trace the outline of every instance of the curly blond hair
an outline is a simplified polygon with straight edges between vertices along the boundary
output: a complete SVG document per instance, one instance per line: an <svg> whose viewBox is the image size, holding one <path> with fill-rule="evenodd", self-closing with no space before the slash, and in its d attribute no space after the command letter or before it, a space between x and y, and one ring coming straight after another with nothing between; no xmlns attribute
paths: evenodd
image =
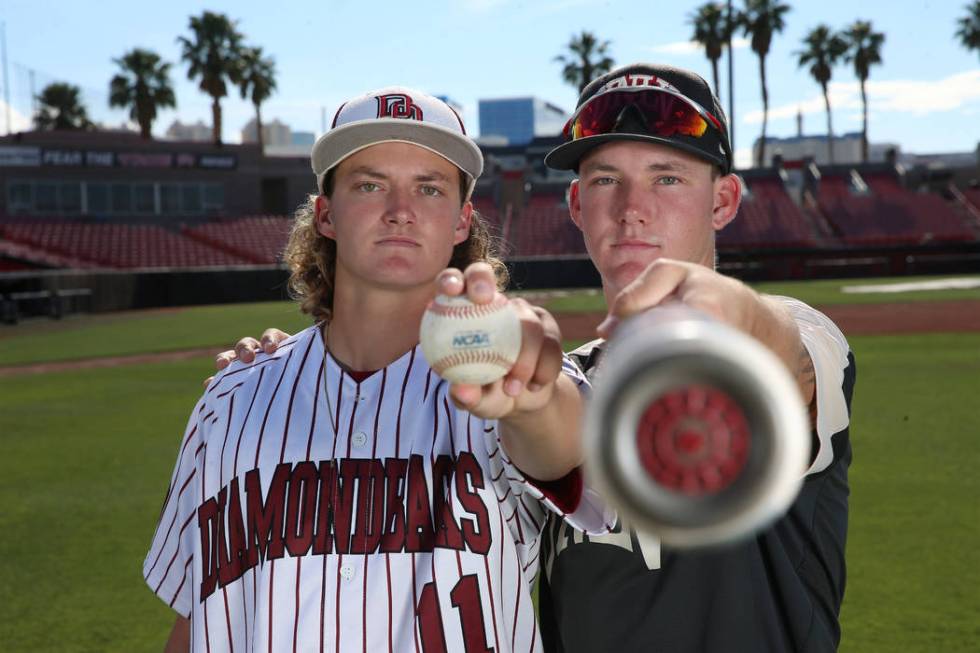
<svg viewBox="0 0 980 653"><path fill-rule="evenodd" d="M320 234L317 229L315 211L316 195L311 194L297 210L283 257L290 270L288 286L291 297L299 301L302 312L309 314L317 321L330 321L334 294L336 254L336 242ZM449 266L462 270L472 263L481 261L490 264L496 277L498 289L503 290L509 282L509 274L503 262L499 257L497 241L492 235L484 218L474 209L468 238L454 247Z"/></svg>

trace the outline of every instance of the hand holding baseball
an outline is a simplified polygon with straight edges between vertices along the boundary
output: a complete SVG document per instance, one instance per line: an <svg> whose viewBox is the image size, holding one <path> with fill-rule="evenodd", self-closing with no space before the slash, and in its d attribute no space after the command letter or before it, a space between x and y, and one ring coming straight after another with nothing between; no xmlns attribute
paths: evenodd
<svg viewBox="0 0 980 653"><path fill-rule="evenodd" d="M522 299L506 299L497 289L492 269L486 263L474 263L463 272L453 268L446 269L437 277L437 294L451 298L462 297L479 306L507 303L507 310L515 312L519 323L519 346L510 368L503 377L483 385L456 382L451 385L451 396L457 405L478 416L489 419L499 419L525 412L535 411L548 403L561 370L561 333L553 317L543 309L532 306ZM430 322L424 319L420 338L424 351L440 346L432 341L435 334ZM500 353L507 357L514 355L503 342ZM444 372L448 378L453 374Z"/></svg>

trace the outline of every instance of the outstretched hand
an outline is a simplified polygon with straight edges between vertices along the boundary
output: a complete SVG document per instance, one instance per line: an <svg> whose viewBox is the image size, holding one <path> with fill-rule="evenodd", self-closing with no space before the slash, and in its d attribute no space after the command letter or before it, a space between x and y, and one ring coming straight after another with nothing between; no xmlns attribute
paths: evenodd
<svg viewBox="0 0 980 653"><path fill-rule="evenodd" d="M657 306L666 301L678 301L690 307L697 309L718 320L752 335L755 317L760 309L760 296L755 291L736 279L722 275L702 265L671 259L659 259L647 267L643 272L620 292L609 307L609 314L597 330L600 336L608 338L622 320Z"/></svg>
<svg viewBox="0 0 980 653"><path fill-rule="evenodd" d="M670 259L658 259L652 263L617 295L609 308L609 314L596 330L602 338L609 338L622 320L668 301L679 301L752 336L771 349L783 362L796 379L805 404L811 404L815 397L815 380L813 364L808 351L803 345L799 329L788 309L773 298L760 294L739 280L721 274L702 265Z"/></svg>
<svg viewBox="0 0 980 653"><path fill-rule="evenodd" d="M502 379L486 385L452 384L450 394L457 406L475 415L488 419L500 419L538 410L549 402L560 374L562 363L561 334L556 321L546 310L532 305L519 297L508 300L517 312L521 325L521 349L512 368ZM475 304L489 304L499 296L492 268L487 263L473 263L464 272L449 267L437 276L437 292L449 296L465 296Z"/></svg>

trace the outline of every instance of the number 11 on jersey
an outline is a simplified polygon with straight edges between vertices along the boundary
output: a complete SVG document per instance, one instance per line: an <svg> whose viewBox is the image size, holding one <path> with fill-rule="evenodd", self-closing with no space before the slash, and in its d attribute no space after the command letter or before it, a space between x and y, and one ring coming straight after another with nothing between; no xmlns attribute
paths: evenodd
<svg viewBox="0 0 980 653"><path fill-rule="evenodd" d="M477 574L463 575L450 592L451 603L459 612L465 653L494 653L494 648L487 645L484 618ZM417 611L422 650L426 653L448 653L435 582L424 584L421 594Z"/></svg>

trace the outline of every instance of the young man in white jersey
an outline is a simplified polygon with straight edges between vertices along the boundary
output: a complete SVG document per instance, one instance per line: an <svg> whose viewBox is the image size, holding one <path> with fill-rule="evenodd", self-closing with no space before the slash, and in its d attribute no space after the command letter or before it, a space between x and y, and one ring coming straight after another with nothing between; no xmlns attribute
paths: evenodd
<svg viewBox="0 0 980 653"><path fill-rule="evenodd" d="M517 301L524 341L516 363L505 378L488 386L450 386L431 371L417 347L421 315L437 291L486 303L497 298L496 260L468 197L482 169L482 156L455 113L442 101L410 89L393 86L355 98L340 107L331 130L314 145L312 162L319 193L298 215L286 252L294 292L318 324L281 343L276 353L229 367L211 381L190 419L144 571L147 582L178 614L166 650L500 651L541 649L529 589L537 569L538 537L549 508L580 528L601 530L609 517L583 490L578 472L582 374L561 355L559 331L550 315Z"/></svg>
<svg viewBox="0 0 980 653"><path fill-rule="evenodd" d="M567 142L548 154L546 165L578 173L569 190L569 211L601 276L609 314L599 333L609 337L620 320L670 299L688 304L753 335L777 354L796 377L813 422L811 462L799 496L787 515L754 538L704 551L673 550L637 533L626 524L617 524L612 533L593 537L550 519L542 548L540 624L546 649L559 652L632 651L706 652L827 651L835 649L840 639L839 615L845 580L844 548L847 528L848 467L850 462L849 409L855 378L854 359L842 334L825 316L796 300L762 296L747 286L715 271L715 233L734 219L741 199L741 183L733 173L725 112L705 81L690 71L662 65L636 64L614 70L585 87L566 129ZM259 347L272 352L283 333L270 328L259 342L247 337L219 358L218 367L237 357L250 360ZM590 377L606 345L599 339L571 354Z"/></svg>

